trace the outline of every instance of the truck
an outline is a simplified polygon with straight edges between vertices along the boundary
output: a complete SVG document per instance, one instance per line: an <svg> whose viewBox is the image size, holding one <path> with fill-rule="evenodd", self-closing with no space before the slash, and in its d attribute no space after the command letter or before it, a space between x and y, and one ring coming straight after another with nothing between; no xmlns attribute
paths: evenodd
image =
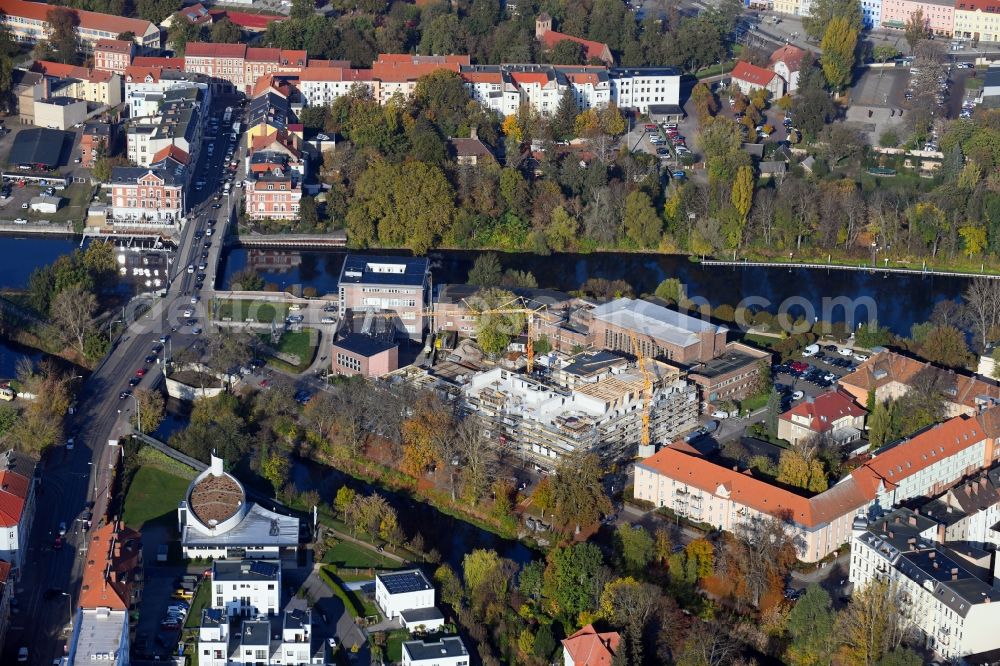
<svg viewBox="0 0 1000 666"><path fill-rule="evenodd" d="M232 127L234 134L238 134L240 132L241 124L239 121L237 121L233 123Z"/></svg>
<svg viewBox="0 0 1000 666"><path fill-rule="evenodd" d="M227 107L224 112L223 121L227 123L231 121L233 111L233 107Z"/></svg>

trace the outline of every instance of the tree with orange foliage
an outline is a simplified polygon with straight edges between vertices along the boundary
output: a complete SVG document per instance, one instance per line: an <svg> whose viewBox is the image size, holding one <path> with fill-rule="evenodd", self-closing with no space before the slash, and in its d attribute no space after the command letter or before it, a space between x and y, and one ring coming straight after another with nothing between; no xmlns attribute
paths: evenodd
<svg viewBox="0 0 1000 666"><path fill-rule="evenodd" d="M795 560L795 548L781 521L772 517L752 519L738 525L727 542L725 568L734 582L733 594L738 601L759 607L762 598L770 591L781 588L784 579Z"/></svg>
<svg viewBox="0 0 1000 666"><path fill-rule="evenodd" d="M423 392L413 406L412 416L404 421L402 428L404 442L402 469L407 473L417 477L421 475L436 462L448 468L449 476L454 477L454 472L451 468L451 451L453 444L454 420L452 410L446 405L432 392Z"/></svg>

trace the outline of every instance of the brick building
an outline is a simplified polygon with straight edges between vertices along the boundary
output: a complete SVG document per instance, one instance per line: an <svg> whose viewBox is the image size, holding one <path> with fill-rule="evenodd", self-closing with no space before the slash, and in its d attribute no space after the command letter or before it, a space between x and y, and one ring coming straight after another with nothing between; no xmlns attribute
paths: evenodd
<svg viewBox="0 0 1000 666"><path fill-rule="evenodd" d="M246 209L248 217L255 220L265 219L286 220L297 220L302 194L301 181L297 175L280 167L277 167L259 175L246 186Z"/></svg>
<svg viewBox="0 0 1000 666"><path fill-rule="evenodd" d="M390 320L396 328L397 335L404 335L415 341L420 341L430 319L426 312L429 307L430 293L430 275L428 259L424 257L404 257L349 255L345 258L339 281L339 298L340 312L345 316L356 313L364 317L368 312L384 315L393 315ZM377 318L385 321L387 317L381 316Z"/></svg>
<svg viewBox="0 0 1000 666"><path fill-rule="evenodd" d="M360 375L367 378L376 378L381 377L398 369L398 345L393 341L356 333L350 333L345 337L332 343L331 356L332 365L331 370L333 374L348 376Z"/></svg>
<svg viewBox="0 0 1000 666"><path fill-rule="evenodd" d="M115 167L112 171L112 207L109 211L109 218L116 226L171 227L179 227L186 209L185 187L187 176L187 156L178 148L164 148L149 167Z"/></svg>
<svg viewBox="0 0 1000 666"><path fill-rule="evenodd" d="M136 47L134 42L114 39L100 39L94 47L94 67L99 70L116 73L123 76L127 68L132 65L132 60L136 53Z"/></svg>

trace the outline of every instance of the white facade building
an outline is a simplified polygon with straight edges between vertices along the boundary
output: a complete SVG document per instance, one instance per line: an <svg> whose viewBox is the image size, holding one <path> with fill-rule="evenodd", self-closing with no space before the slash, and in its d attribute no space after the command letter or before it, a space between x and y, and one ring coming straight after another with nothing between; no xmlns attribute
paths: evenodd
<svg viewBox="0 0 1000 666"><path fill-rule="evenodd" d="M311 611L302 609L287 610L279 617L266 618L262 617L243 619L234 634L231 630L231 621L222 610L203 608L197 646L199 666L302 666L321 665L329 663L326 646L321 643L314 644Z"/></svg>
<svg viewBox="0 0 1000 666"><path fill-rule="evenodd" d="M281 565L278 561L256 560L230 561L223 560L213 562L211 577L211 606L224 612L228 617L239 616L251 617L276 615L280 607L281 583Z"/></svg>
<svg viewBox="0 0 1000 666"><path fill-rule="evenodd" d="M10 562L13 568L11 576L15 581L19 576L19 570L25 563L25 549L35 513L35 489L34 478L35 460L26 455L12 450L0 454L0 559Z"/></svg>
<svg viewBox="0 0 1000 666"><path fill-rule="evenodd" d="M435 607L435 590L424 575L419 569L410 569L397 572L376 574L375 583L375 601L388 620L400 616L403 611L431 608Z"/></svg>
<svg viewBox="0 0 1000 666"><path fill-rule="evenodd" d="M461 638L457 636L449 636L436 641L405 641L402 646L402 666L468 666L470 662L469 654Z"/></svg>
<svg viewBox="0 0 1000 666"><path fill-rule="evenodd" d="M680 71L670 68L614 68L610 70L611 98L619 108L636 110L642 113L648 113L649 105L662 105L679 106Z"/></svg>
<svg viewBox="0 0 1000 666"><path fill-rule="evenodd" d="M996 630L1000 623L1000 591L967 571L963 566L940 549L935 541L938 530L937 523L908 509L900 509L867 524L862 519L857 522L851 544L850 580L855 586L855 593L877 579L887 581L900 604L904 621L920 632L927 647L946 659L958 659L973 654L1000 649L1000 635Z"/></svg>
<svg viewBox="0 0 1000 666"><path fill-rule="evenodd" d="M107 608L77 610L65 660L65 666L91 666L98 663L110 666L125 666L129 665L129 613L124 610L112 610Z"/></svg>

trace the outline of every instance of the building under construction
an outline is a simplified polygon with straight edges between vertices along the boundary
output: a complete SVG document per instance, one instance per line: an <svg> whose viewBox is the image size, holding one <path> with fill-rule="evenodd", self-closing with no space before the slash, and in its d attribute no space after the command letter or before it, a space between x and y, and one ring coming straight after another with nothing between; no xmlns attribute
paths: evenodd
<svg viewBox="0 0 1000 666"><path fill-rule="evenodd" d="M647 361L646 371L651 376L651 386L647 386L643 373L631 362L610 352L586 352L552 364L545 380L536 375L527 376L499 367L472 376L463 388L466 407L483 418L488 436L511 455L518 456L544 470L553 470L562 456L580 450L596 453L607 463L632 459L638 454L638 446L643 437L643 415L648 394L649 434L652 443L667 443L697 426L698 406L696 390L676 367L661 362Z"/></svg>

